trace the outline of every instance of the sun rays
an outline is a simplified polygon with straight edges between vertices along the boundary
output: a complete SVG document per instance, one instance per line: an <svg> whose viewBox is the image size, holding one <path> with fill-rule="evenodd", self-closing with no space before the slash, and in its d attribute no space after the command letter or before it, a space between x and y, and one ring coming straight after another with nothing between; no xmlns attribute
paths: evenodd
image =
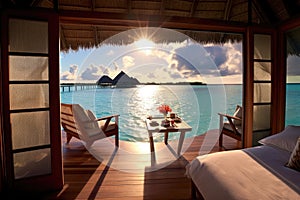
<svg viewBox="0 0 300 200"><path fill-rule="evenodd" d="M136 41L135 41L134 45L139 49L146 55L150 55L152 52L152 51L155 47L155 43L149 39L145 38L141 38L139 39Z"/></svg>

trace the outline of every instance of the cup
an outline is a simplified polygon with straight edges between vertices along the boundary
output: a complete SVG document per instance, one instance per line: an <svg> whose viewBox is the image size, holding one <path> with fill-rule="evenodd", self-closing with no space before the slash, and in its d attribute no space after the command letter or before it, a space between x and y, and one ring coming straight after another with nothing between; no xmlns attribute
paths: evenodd
<svg viewBox="0 0 300 200"><path fill-rule="evenodd" d="M175 113L170 113L170 118L173 119L177 116L176 115Z"/></svg>

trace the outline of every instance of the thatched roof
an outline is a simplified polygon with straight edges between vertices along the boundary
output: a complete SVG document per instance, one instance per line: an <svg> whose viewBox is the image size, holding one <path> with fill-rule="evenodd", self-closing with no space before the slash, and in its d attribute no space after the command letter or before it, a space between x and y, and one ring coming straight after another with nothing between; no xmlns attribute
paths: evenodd
<svg viewBox="0 0 300 200"><path fill-rule="evenodd" d="M200 23L209 25L209 24L221 22L231 24L264 24L274 26L298 15L300 6L297 0L217 0L219 1L211 0L4 0L0 2L0 7L33 7L53 9L59 13L61 21L60 28L61 50L66 51L70 49L78 49L79 47L88 48L101 45L103 41L114 44L126 44L132 42L132 38L128 37L121 40L105 41L110 37L124 31L140 27L163 27L175 29L187 35L193 39L200 42L223 42L229 40L239 40L241 36L230 35L222 33L216 33L208 35L198 30L196 32L192 27ZM189 23L193 23L193 26L183 26ZM153 36L157 43L161 41ZM176 38L174 37L169 40Z"/></svg>
<svg viewBox="0 0 300 200"><path fill-rule="evenodd" d="M96 84L99 85L111 85L113 81L109 76L105 75L103 75L97 82Z"/></svg>
<svg viewBox="0 0 300 200"><path fill-rule="evenodd" d="M287 43L287 52L291 55L295 55L300 56L300 28L298 28L293 30L292 30L286 33Z"/></svg>

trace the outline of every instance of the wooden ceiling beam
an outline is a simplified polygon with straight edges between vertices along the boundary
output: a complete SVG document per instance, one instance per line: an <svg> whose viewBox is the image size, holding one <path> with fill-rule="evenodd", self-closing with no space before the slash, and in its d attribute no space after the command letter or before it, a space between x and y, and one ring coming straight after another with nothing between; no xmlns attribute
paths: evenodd
<svg viewBox="0 0 300 200"><path fill-rule="evenodd" d="M58 12L59 10L59 0L53 0L53 4L54 10Z"/></svg>
<svg viewBox="0 0 300 200"><path fill-rule="evenodd" d="M31 7L35 7L39 5L39 3L43 0L32 0L30 4Z"/></svg>
<svg viewBox="0 0 300 200"><path fill-rule="evenodd" d="M198 6L199 2L199 0L193 0L193 1L190 12L189 16L192 17L193 17L196 10Z"/></svg>
<svg viewBox="0 0 300 200"><path fill-rule="evenodd" d="M262 10L263 9L259 6L261 5L259 5L254 2L252 4L252 8L255 13L261 21L259 22L255 22L259 24L259 23L263 23L267 22L265 23L270 23L268 16L266 16Z"/></svg>
<svg viewBox="0 0 300 200"><path fill-rule="evenodd" d="M30 7L32 2L35 0L8 0L6 1L8 6L11 5L15 6L16 7Z"/></svg>
<svg viewBox="0 0 300 200"><path fill-rule="evenodd" d="M256 14L260 13L264 13L264 15L262 15L266 21L266 22L270 22L270 24L275 24L275 23L280 21L280 20L277 16L272 9L271 5L267 2L269 1L253 0L252 1L252 6L257 10Z"/></svg>
<svg viewBox="0 0 300 200"><path fill-rule="evenodd" d="M161 0L160 9L160 15L163 15L165 8L165 0Z"/></svg>
<svg viewBox="0 0 300 200"><path fill-rule="evenodd" d="M203 19L187 17L170 17L155 15L140 15L113 13L106 13L94 12L82 11L79 18L78 12L74 11L60 11L59 14L61 23L78 24L102 25L117 26L124 26L130 28L146 27L150 26L177 29L198 30L212 30L230 32L243 32L246 26L246 23L230 22L225 22L221 20L215 20Z"/></svg>
<svg viewBox="0 0 300 200"><path fill-rule="evenodd" d="M298 2L300 1L284 0L286 1L282 1L282 3L283 3L286 10L290 18L290 16L293 16L299 14L299 10L300 8L299 8L300 6Z"/></svg>
<svg viewBox="0 0 300 200"><path fill-rule="evenodd" d="M95 10L95 0L90 0L91 7L91 11L94 12Z"/></svg>
<svg viewBox="0 0 300 200"><path fill-rule="evenodd" d="M131 28L125 25L114 25L104 24L106 25L100 24L84 24L82 23L80 24L72 22L62 22L59 24L63 24L64 28L64 30L67 30L69 26L70 27L79 27L80 30L80 27L86 28L92 26L90 25L97 27L98 31L100 28L101 32L103 30L109 31L110 30L122 30Z"/></svg>
<svg viewBox="0 0 300 200"><path fill-rule="evenodd" d="M129 30L131 29L128 27L116 27L108 26L110 27L96 25L92 25L94 27L93 30L90 29L91 25L82 26L83 25L75 25L73 24L71 25L63 23L64 31L66 33L70 31L79 33L80 32L88 31L89 32L93 31L94 33L92 34L98 34L97 36L95 35L95 40L98 40L98 42L102 42L98 39L100 39L102 35L101 35L102 33L115 32L117 33Z"/></svg>
<svg viewBox="0 0 300 200"><path fill-rule="evenodd" d="M229 17L232 9L232 0L227 0L224 11L224 15L223 19L226 21L229 21Z"/></svg>
<svg viewBox="0 0 300 200"><path fill-rule="evenodd" d="M128 9L128 14L131 14L132 5L132 1L131 0L127 0L127 6L128 4L127 11Z"/></svg>
<svg viewBox="0 0 300 200"><path fill-rule="evenodd" d="M11 4L17 5L16 1L14 0L9 0L9 2L13 3Z"/></svg>

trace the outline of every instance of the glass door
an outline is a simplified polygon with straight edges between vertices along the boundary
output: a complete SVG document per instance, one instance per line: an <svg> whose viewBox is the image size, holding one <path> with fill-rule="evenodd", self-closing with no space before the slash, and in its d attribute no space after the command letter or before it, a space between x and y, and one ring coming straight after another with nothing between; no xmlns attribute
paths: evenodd
<svg viewBox="0 0 300 200"><path fill-rule="evenodd" d="M40 13L30 12L21 16L12 12L4 15L2 21L3 27L2 44L3 50L2 54L3 86L3 113L4 129L1 133L4 137L4 154L6 162L5 167L5 181L9 189L35 190L48 190L61 188L63 183L62 174L62 163L61 146L60 123L59 108L60 110L59 95L59 61L58 17L52 13Z"/></svg>
<svg viewBox="0 0 300 200"><path fill-rule="evenodd" d="M244 147L250 147L258 145L259 140L269 135L273 134L274 124L278 123L275 117L276 109L279 104L276 95L278 95L277 90L278 84L275 77L278 72L276 68L278 60L278 50L274 48L277 36L275 29L258 27L249 27L247 31L247 66L244 75L245 86L244 87L245 91L244 96L245 117L244 126L244 139L243 137Z"/></svg>
<svg viewBox="0 0 300 200"><path fill-rule="evenodd" d="M253 62L254 66L254 76L253 85L254 89L253 102L253 145L257 145L259 140L264 137L270 135L271 131L271 107L272 103L271 98L272 74L271 72L272 68L271 47L271 40L272 38L270 34L254 34L254 58Z"/></svg>

